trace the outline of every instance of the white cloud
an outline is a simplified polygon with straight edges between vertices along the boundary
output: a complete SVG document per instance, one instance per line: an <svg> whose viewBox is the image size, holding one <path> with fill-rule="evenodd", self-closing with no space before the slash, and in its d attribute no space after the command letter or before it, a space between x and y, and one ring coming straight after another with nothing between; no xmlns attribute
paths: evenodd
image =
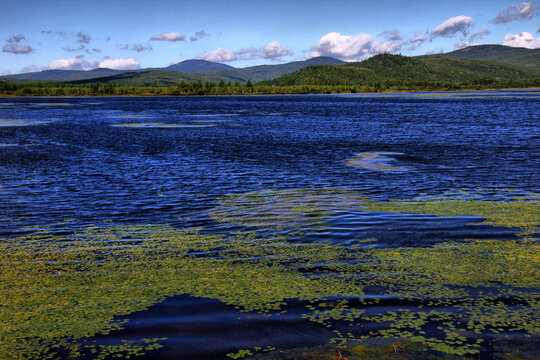
<svg viewBox="0 0 540 360"><path fill-rule="evenodd" d="M163 33L156 35L152 36L150 40L167 41L175 42L178 41L184 41L185 39L185 35L175 32L172 32L168 33Z"/></svg>
<svg viewBox="0 0 540 360"><path fill-rule="evenodd" d="M380 40L374 43L371 49L371 54L392 53L401 50L402 44L401 42Z"/></svg>
<svg viewBox="0 0 540 360"><path fill-rule="evenodd" d="M129 59L117 59L111 60L111 59L100 62L98 61L89 61L85 60L83 56L78 56L73 58L65 59L60 59L52 61L49 67L50 69L67 70L89 70L97 68L107 68L121 70L131 70L140 68L140 64L135 60L131 58Z"/></svg>
<svg viewBox="0 0 540 360"><path fill-rule="evenodd" d="M204 37L210 35L203 30L195 32L195 34L190 37L190 41L193 42L203 38Z"/></svg>
<svg viewBox="0 0 540 360"><path fill-rule="evenodd" d="M83 33L81 30L77 35L77 42L83 44L89 44L91 40L91 36L89 34Z"/></svg>
<svg viewBox="0 0 540 360"><path fill-rule="evenodd" d="M11 72L9 71L3 71L1 74L2 76L11 75Z"/></svg>
<svg viewBox="0 0 540 360"><path fill-rule="evenodd" d="M259 51L260 50L255 48L251 47L249 48L245 48L235 51L234 50L234 54L238 56L239 59L246 60L252 60L257 58Z"/></svg>
<svg viewBox="0 0 540 360"><path fill-rule="evenodd" d="M79 46L75 48L71 47L62 47L63 50L70 52L74 52L83 51L85 48L84 44Z"/></svg>
<svg viewBox="0 0 540 360"><path fill-rule="evenodd" d="M508 34L506 35L502 44L505 45L515 47L523 47L533 49L540 48L540 37L536 38L530 33L526 32L522 32L518 34Z"/></svg>
<svg viewBox="0 0 540 360"><path fill-rule="evenodd" d="M236 51L234 52L237 56L238 55L254 54L258 53L259 50L255 48L251 47L249 48L244 48Z"/></svg>
<svg viewBox="0 0 540 360"><path fill-rule="evenodd" d="M52 61L49 67L50 69L67 70L89 70L95 68L99 66L99 61L87 61L81 56L71 58L67 59L60 59Z"/></svg>
<svg viewBox="0 0 540 360"><path fill-rule="evenodd" d="M480 39L487 35L489 35L492 33L487 29L481 29L471 34L469 38L469 42L471 42L475 39Z"/></svg>
<svg viewBox="0 0 540 360"><path fill-rule="evenodd" d="M489 22L499 24L503 23L507 23L516 20L522 20L531 19L534 15L534 5L530 2L524 2L519 4L514 4L509 7L501 12L500 12L498 16Z"/></svg>
<svg viewBox="0 0 540 360"><path fill-rule="evenodd" d="M417 33L407 41L401 44L404 45L409 45L406 49L406 50L413 51L417 49L423 45L428 39L424 35L420 33Z"/></svg>
<svg viewBox="0 0 540 360"><path fill-rule="evenodd" d="M369 55L372 43L374 39L373 35L362 33L354 36L341 34L336 32L332 32L323 36L311 49L311 57L322 56L329 56L349 60L358 60Z"/></svg>
<svg viewBox="0 0 540 360"><path fill-rule="evenodd" d="M230 50L218 47L214 51L208 52L206 52L197 56L196 58L209 61L220 62L229 62L237 60L237 55L236 57L235 53Z"/></svg>
<svg viewBox="0 0 540 360"><path fill-rule="evenodd" d="M39 67L35 65L28 65L30 66L26 66L22 68L21 67L20 73L24 73L37 72L44 70L44 69Z"/></svg>
<svg viewBox="0 0 540 360"><path fill-rule="evenodd" d="M396 42L402 40L402 38L399 33L399 30L395 29L396 30L388 30L378 35L383 35L387 40Z"/></svg>
<svg viewBox="0 0 540 360"><path fill-rule="evenodd" d="M263 47L259 53L259 57L265 59L275 59L279 58L283 56L293 55L294 53L292 49L288 48L281 44L277 40L269 43L264 47Z"/></svg>
<svg viewBox="0 0 540 360"><path fill-rule="evenodd" d="M103 68L107 68L119 70L132 70L139 69L140 67L140 63L132 58L128 58L130 59L120 59L106 60L102 62L99 63L99 67Z"/></svg>
<svg viewBox="0 0 540 360"><path fill-rule="evenodd" d="M122 50L126 50L138 52L150 51L153 49L151 45L149 44L127 44L120 46L121 51Z"/></svg>
<svg viewBox="0 0 540 360"><path fill-rule="evenodd" d="M13 35L5 41L8 43L2 48L3 52L15 54L27 54L33 51L33 50L32 46L19 44L21 41L26 40L25 36L21 34L17 35Z"/></svg>
<svg viewBox="0 0 540 360"><path fill-rule="evenodd" d="M428 55L444 53L444 49L445 48L442 47L438 48L432 49L426 52L425 54Z"/></svg>
<svg viewBox="0 0 540 360"><path fill-rule="evenodd" d="M58 35L63 36L67 34L63 31L46 30L42 30L41 33L47 35Z"/></svg>
<svg viewBox="0 0 540 360"><path fill-rule="evenodd" d="M456 43L454 46L454 50L457 50L465 48L471 46L471 43L468 41L461 41L463 42Z"/></svg>
<svg viewBox="0 0 540 360"><path fill-rule="evenodd" d="M473 19L467 16L461 15L448 19L432 30L430 36L432 39L440 36L445 37L451 37L461 32L465 37L466 36L473 24Z"/></svg>
<svg viewBox="0 0 540 360"><path fill-rule="evenodd" d="M32 47L27 45L7 44L2 48L2 52L17 54L27 54L33 51Z"/></svg>
<svg viewBox="0 0 540 360"><path fill-rule="evenodd" d="M416 34L408 41L411 43L422 43L426 41L427 41L427 39L424 35L420 34Z"/></svg>

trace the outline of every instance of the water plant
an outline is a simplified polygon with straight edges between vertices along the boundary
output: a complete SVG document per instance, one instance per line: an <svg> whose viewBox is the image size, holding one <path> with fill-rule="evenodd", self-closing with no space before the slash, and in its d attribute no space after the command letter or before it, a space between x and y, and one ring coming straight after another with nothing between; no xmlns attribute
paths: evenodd
<svg viewBox="0 0 540 360"><path fill-rule="evenodd" d="M339 349L349 359L361 358L363 346L372 349L372 341L391 342L402 352L423 353L439 356L462 356L478 354L483 343L508 335L530 336L534 342L540 333L539 300L540 269L539 244L530 238L504 241L486 240L467 240L439 243L430 248L370 247L371 239L345 245L330 241L304 242L300 236L290 239L312 227L323 226L326 218L334 211L345 208L361 208L376 211L429 211L444 215L472 213L500 226L533 230L537 224L537 202L527 201L508 207L488 202L478 205L458 201L420 205L415 202L376 202L353 191L338 189L301 189L266 191L225 197L211 213L218 220L253 226L253 231L211 234L199 228L178 229L166 224L116 225L112 222L69 230L53 226L26 230L26 235L0 239L0 358L27 359L65 356L99 358L111 356L135 356L159 347L160 339L147 343L143 339L112 346L94 343L93 336L121 330L131 313L143 310L169 296L184 294L220 300L242 312L256 312L268 316L281 316L288 311L290 304L301 304L304 319L332 334L328 346ZM228 353L233 356L262 356L261 347ZM264 224L249 217L254 212L265 218ZM279 349L267 348L266 355L279 354ZM275 232L284 226L287 236ZM400 347L399 342L412 345Z"/></svg>

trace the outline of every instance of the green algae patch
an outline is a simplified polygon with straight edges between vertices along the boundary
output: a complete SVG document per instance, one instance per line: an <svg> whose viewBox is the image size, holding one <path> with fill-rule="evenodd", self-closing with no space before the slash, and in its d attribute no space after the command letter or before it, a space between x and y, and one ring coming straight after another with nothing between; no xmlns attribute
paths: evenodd
<svg viewBox="0 0 540 360"><path fill-rule="evenodd" d="M135 128L201 128L215 126L212 124L171 124L156 122L149 123L132 123L114 124L110 126L116 127Z"/></svg>
<svg viewBox="0 0 540 360"><path fill-rule="evenodd" d="M485 219L484 223L494 226L498 226L510 228L518 228L520 231L519 235L526 237L531 237L540 230L540 203L538 199L534 199L521 201L490 201L459 199L450 199L441 198L434 200L408 201L375 202L365 203L362 207L364 210L397 213L420 214L427 214L446 217L467 216L477 216Z"/></svg>
<svg viewBox="0 0 540 360"><path fill-rule="evenodd" d="M414 354L420 348L439 357L475 355L489 338L515 333L537 338L540 333L540 244L535 241L472 240L457 242L443 242L429 248L383 248L366 246L377 239L364 239L345 246L328 241L313 242L291 241L275 232L285 228L291 237L324 226L324 220L335 211L354 209L395 212L432 213L441 216L480 215L492 224L532 230L537 214L515 219L517 213L533 213L537 208L534 202L504 202L476 201L477 206L460 199L441 206L440 201L410 202L376 202L353 191L329 188L317 189L271 190L224 197L211 213L216 220L244 225L261 231L211 235L194 228L177 229L165 224L116 226L106 223L70 233L63 228L58 236L55 227L41 226L30 235L0 240L0 358L26 359L54 357L68 352L72 358L103 358L107 356L136 356L160 346L158 340L150 347L140 341L116 347L93 345L91 337L121 329L131 313L143 310L170 296L184 294L220 300L242 312L254 312L269 316L280 316L289 311L289 304L302 309L300 316L326 333L332 332L329 345L352 354L355 347L372 346L370 341L394 339L413 344ZM231 357L261 354L261 348L230 352ZM278 354L281 350L271 348L266 354ZM395 302L393 306L383 305L383 301ZM507 212L501 206L514 205ZM71 220L67 219L62 226L68 226Z"/></svg>
<svg viewBox="0 0 540 360"><path fill-rule="evenodd" d="M411 168L404 166L399 166L391 164L396 160L391 156L400 155L404 155L403 153L393 152L363 152L361 153L357 153L355 157L347 160L345 162L348 166L367 168L365 169L380 171L401 171L408 170Z"/></svg>
<svg viewBox="0 0 540 360"><path fill-rule="evenodd" d="M280 307L284 297L293 298L301 296L301 287L309 288L308 279L301 277L294 279L297 286L290 286L291 275L281 264L271 265L255 260L239 261L239 258L253 258L253 254L264 255L266 251L257 251L248 234L229 236L200 235L196 230L177 230L165 225L98 228L91 227L84 231L60 236L42 230L28 236L12 239L4 239L0 245L0 271L2 278L0 297L0 320L3 326L0 335L0 358L30 359L56 355L55 348L72 348L74 341L119 329L129 313L143 310L168 296L183 294L214 298L236 306L245 311L271 311ZM276 256L286 250L273 248ZM202 252L213 254L206 256L191 255Z"/></svg>

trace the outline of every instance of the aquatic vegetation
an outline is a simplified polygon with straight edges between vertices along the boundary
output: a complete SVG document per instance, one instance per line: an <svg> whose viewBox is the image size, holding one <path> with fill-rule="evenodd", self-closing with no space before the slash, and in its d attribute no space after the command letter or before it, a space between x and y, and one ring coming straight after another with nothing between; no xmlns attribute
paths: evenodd
<svg viewBox="0 0 540 360"><path fill-rule="evenodd" d="M33 120L16 120L4 119L0 119L0 127L18 127L25 126L40 125L47 124L51 121Z"/></svg>
<svg viewBox="0 0 540 360"><path fill-rule="evenodd" d="M130 123L116 124L110 125L115 127L138 128L199 128L215 126L212 124L169 124L157 122L153 122L151 123Z"/></svg>
<svg viewBox="0 0 540 360"><path fill-rule="evenodd" d="M322 226L326 218L331 217L333 211L349 209L378 212L417 214L426 214L446 217L471 216L485 218L484 222L490 225L518 229L518 235L529 238L539 231L540 221L540 200L530 194L522 200L512 200L508 197L502 199L510 201L475 200L466 194L467 198L456 198L453 191L447 195L425 197L421 200L375 201L355 191L335 188L316 189L269 190L228 196L220 199L220 205L209 213L216 221L233 223L260 229L287 230L304 228L312 225L311 231L316 226ZM465 197L462 191L457 193Z"/></svg>
<svg viewBox="0 0 540 360"><path fill-rule="evenodd" d="M45 230L17 238L3 239L0 245L0 271L2 278L0 297L0 319L2 323L0 357L19 359L53 356L58 351L78 350L73 354L102 354L115 350L107 347L90 347L88 340L94 335L120 329L130 313L145 309L168 296L182 294L217 299L234 306L240 311L255 311L274 317L286 312L289 299L305 302L304 318L334 331L336 335L331 341L338 346L357 345L368 339L393 337L416 342L433 351L460 355L478 352L478 341L485 334L518 331L536 334L540 333L538 291L540 263L537 243L510 241L470 241L462 243L443 243L431 248L366 248L361 245L345 247L329 243L292 243L281 237L242 233L227 235L203 235L196 229L176 229L166 225L89 227L76 233L57 235ZM385 297L400 299L404 304L401 310L365 311ZM428 336L432 323L444 325L442 329ZM142 352L135 344L133 349L121 348L134 354ZM350 327L347 335L340 329ZM371 324L381 325L374 329Z"/></svg>
<svg viewBox="0 0 540 360"><path fill-rule="evenodd" d="M350 166L360 167L372 170L381 171L398 171L409 170L409 167L392 165L395 160L391 155L404 155L403 153L393 152L363 152L359 153L353 158L346 160L345 163Z"/></svg>
<svg viewBox="0 0 540 360"><path fill-rule="evenodd" d="M473 216L485 218L484 223L494 226L498 226L512 228L517 228L521 231L517 234L524 237L531 237L540 230L540 201L537 199L528 199L520 201L486 201L463 199L450 199L441 197L436 200L376 202L366 202L361 208L365 210L390 212L394 213L427 214L447 217L464 216Z"/></svg>

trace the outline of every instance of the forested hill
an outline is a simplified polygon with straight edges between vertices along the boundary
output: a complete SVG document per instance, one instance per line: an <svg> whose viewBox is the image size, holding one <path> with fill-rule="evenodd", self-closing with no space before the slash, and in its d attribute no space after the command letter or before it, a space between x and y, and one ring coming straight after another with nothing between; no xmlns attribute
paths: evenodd
<svg viewBox="0 0 540 360"><path fill-rule="evenodd" d="M531 68L540 69L540 48L536 49L531 49L519 47L511 47L502 45L492 44L490 45L481 45L473 46L447 53L446 55L458 57L494 61L509 64L524 66Z"/></svg>
<svg viewBox="0 0 540 360"><path fill-rule="evenodd" d="M431 55L415 57L408 57L400 55L380 54L362 62L339 65L325 65L308 67L261 84L280 86L311 85L337 86L342 85L384 84L388 86L430 84L445 86L449 85L476 84L488 85L492 83L498 85L505 82L522 85L522 82L532 82L531 86L540 86L540 70L482 60L461 58L442 55Z"/></svg>

